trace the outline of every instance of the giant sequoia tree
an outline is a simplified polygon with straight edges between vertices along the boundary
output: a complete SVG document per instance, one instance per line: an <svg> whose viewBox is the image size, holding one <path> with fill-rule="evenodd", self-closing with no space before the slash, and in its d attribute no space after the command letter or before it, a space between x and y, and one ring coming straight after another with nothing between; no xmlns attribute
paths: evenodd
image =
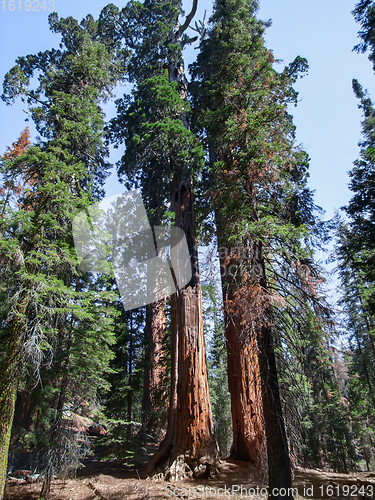
<svg viewBox="0 0 375 500"><path fill-rule="evenodd" d="M211 21L213 26L203 43L197 63L193 65L195 110L199 115L197 123L210 157L211 194L214 208L221 257L223 289L225 302L229 386L231 391L234 438L232 455L258 461L260 456L263 433L261 412L263 414L267 446L270 488L288 488L291 484L288 448L282 415L273 340L279 328L277 310L284 307L288 299L282 277L285 270L293 268L301 289L304 278L299 271L303 260L307 264L312 255L311 249L306 245L309 229L314 220L311 194L306 187L307 154L294 146L294 127L286 110L287 104L296 102L296 93L292 87L299 72L306 71L306 62L299 57L279 75L272 67L274 60L271 52L265 48L262 36L265 25L254 17L258 2L246 1L217 0ZM261 392L262 406L258 406ZM244 417L247 411L252 417Z"/></svg>
<svg viewBox="0 0 375 500"><path fill-rule="evenodd" d="M136 85L132 100L126 97L118 103L118 116L113 122L114 135L121 141L125 136L126 150L119 172L140 187L153 222L163 222L169 203L175 225L184 231L190 253L192 276L190 281L182 290L178 290L171 298L171 327L172 343L171 366L171 390L167 433L158 451L144 472L150 475L158 466L169 465L168 477L176 478L191 474L196 476L211 475L216 460L217 448L214 437L208 387L203 328L201 291L199 277L194 206L193 174L201 167L203 153L196 138L189 128L188 108L182 49L189 41L186 37L185 32L196 11L197 1L193 2L192 11L181 26L178 20L181 9L180 2L147 1L143 4L131 1L123 11L122 33L134 53L129 65L129 76ZM157 334L158 327L164 329L164 321L153 321L154 343L161 334ZM161 304L155 304L150 318L160 315Z"/></svg>

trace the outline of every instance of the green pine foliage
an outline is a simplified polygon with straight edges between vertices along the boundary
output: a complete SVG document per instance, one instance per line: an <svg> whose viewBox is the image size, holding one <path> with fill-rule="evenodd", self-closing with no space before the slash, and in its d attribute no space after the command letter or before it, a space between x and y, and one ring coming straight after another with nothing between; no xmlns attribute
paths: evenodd
<svg viewBox="0 0 375 500"><path fill-rule="evenodd" d="M307 188L308 160L307 153L295 145L295 128L287 109L298 101L293 85L300 74L307 71L307 62L299 56L279 74L273 67L273 54L264 46L263 33L267 25L256 18L257 2L216 0L207 38L202 41L197 61L191 68L194 79L192 86L194 112L198 115L194 123L210 158L208 168L210 187L205 193L211 196L221 246L243 250L242 269L239 273L235 307L241 307L249 324L249 336L265 323L272 325L279 374L290 447L298 460L316 464L320 462L342 471L353 467L353 449L350 432L348 411L341 403L341 394L337 387L331 361L326 353L327 329L317 326L311 316L320 317L326 309L321 290L322 276L314 261L314 246L325 240L327 235L319 219L319 210L314 205L311 191ZM252 269L251 262L258 257L252 253L255 246L262 247L268 284L267 297L257 292L257 269ZM265 300L271 303L267 318L264 317ZM318 367L324 374L316 381L313 376ZM301 402L297 403L296 394L302 394ZM335 429L340 420L340 432Z"/></svg>
<svg viewBox="0 0 375 500"><path fill-rule="evenodd" d="M375 186L374 123L375 113L373 104L369 95L362 87L358 81L353 79L353 89L363 115L362 126L362 139L359 144L360 149L359 158L353 162L353 169L349 172L350 180L349 187L353 194L348 204L343 208L347 217L346 222L338 221L337 230L337 244L335 250L342 290L341 304L346 318L345 332L348 340L347 361L349 368L348 394L357 448L368 469L371 457L374 451L372 429L375 409L374 391L375 331L374 324L375 302L375 255L374 236L375 209L374 200ZM354 48L359 52L369 52L369 58L374 65L374 43L375 9L374 2L369 0L360 0L353 11L354 18L360 25L359 37L362 41Z"/></svg>
<svg viewBox="0 0 375 500"><path fill-rule="evenodd" d="M100 455L102 459L115 459L121 461L127 465L134 465L134 454L143 441L138 436L141 426L141 405L143 377L143 330L145 318L145 308L124 312L121 304L119 306L120 314L115 327L116 337L115 356L111 363L113 371L108 380L111 385L111 390L105 398L105 405L103 412L110 436L101 439L102 444Z"/></svg>
<svg viewBox="0 0 375 500"><path fill-rule="evenodd" d="M84 275L79 268L72 237L72 220L80 211L84 210L103 195L103 183L108 175L107 148L105 144L104 115L100 106L111 94L111 90L120 74L119 65L104 45L96 40L96 24L89 15L80 25L72 18L59 20L55 13L50 18L50 28L63 37L60 49L19 58L5 78L3 100L10 104L18 96L28 104L30 116L42 138L17 157L2 157L1 172L5 186L22 186L3 200L1 226L1 254L5 256L12 282L3 286L14 287L15 291L8 299L8 322L10 331L9 356L13 338L18 339L17 352L19 366L27 353L36 366L38 377L44 376L46 384L40 403L51 407L51 418L39 425L39 430L44 431L49 460L47 477L52 475L65 455L62 451L66 442L62 428L63 407L67 400L73 403L78 389L81 398L93 404L99 391L108 389L106 377L110 370L109 363L113 356L110 347L114 343L113 325L116 314L113 303L116 297L97 275ZM38 75L38 84L34 85L33 75ZM13 255L20 256L16 262Z"/></svg>
<svg viewBox="0 0 375 500"><path fill-rule="evenodd" d="M61 37L60 48L20 57L5 77L2 98L8 105L21 97L40 136L31 143L28 128L0 159L0 448L0 499L4 483L15 402L24 412L16 413L11 458L28 451L35 466L45 466L44 496L48 497L49 481L55 472L71 467L88 452L87 442L72 432L71 414L100 419L108 426L108 434L97 439L96 456L134 467L148 459L143 443L153 441L141 428L145 357L145 309L123 312L113 277L83 273L79 267L72 238L72 218L105 196L103 185L109 174L108 143L126 148L118 166L118 176L128 189L140 187L151 225L171 224L171 186L182 177L194 179L201 243L216 240L228 250L240 249L241 270L233 285L233 299L228 312L241 315L241 335L255 335L261 348L259 332L265 325L271 332L290 453L297 463L313 467L327 467L346 472L356 467L355 447L362 466L373 466L375 410L375 336L374 132L375 114L372 100L355 79L352 86L364 115L360 156L350 174L353 196L345 210L349 222L340 225L336 254L343 291L342 305L347 319L345 357L337 349L333 313L323 298L323 275L314 261L314 249L328 238L307 184L309 157L295 142L295 128L288 108L297 104L296 79L307 70L307 61L299 56L281 72L275 71L273 53L265 47L263 35L268 23L257 20L257 0L216 0L207 32L201 31L200 53L191 68L193 81L188 87L183 68L182 46L191 42L186 35L172 43L182 8L179 0L132 0L121 9L109 3L96 21L90 14L81 21L49 15L50 29ZM215 284L211 278L203 288L204 323L208 336L209 385L216 436L223 457L230 451L231 421L224 326ZM360 0L352 13L361 26L359 51L370 50L370 59L375 65L374 46L375 6L372 0ZM116 83L127 80L133 87L117 102L117 115L107 126L102 105L112 98ZM170 307L166 304L165 364L171 362ZM155 397L159 436L163 434L167 408ZM161 389L164 399L170 381L165 368ZM260 290L260 275L268 285Z"/></svg>
<svg viewBox="0 0 375 500"><path fill-rule="evenodd" d="M292 325L288 336L283 336L283 346L278 349L278 355L281 391L284 402L283 406L291 451L297 462L309 467L331 468L345 472L356 469L355 452L352 428L352 418L348 402L348 393L342 371L346 370L343 355L333 346L337 336L331 331L333 326L332 318L323 310L309 310L306 306L298 321Z"/></svg>

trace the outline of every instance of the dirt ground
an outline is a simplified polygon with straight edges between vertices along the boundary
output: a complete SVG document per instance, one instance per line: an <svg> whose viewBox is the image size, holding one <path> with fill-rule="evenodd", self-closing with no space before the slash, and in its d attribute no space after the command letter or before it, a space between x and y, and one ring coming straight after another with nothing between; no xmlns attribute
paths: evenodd
<svg viewBox="0 0 375 500"><path fill-rule="evenodd" d="M169 498L182 498L186 500L201 498L218 500L224 498L260 500L268 498L268 493L265 488L267 482L257 474L253 466L243 462L233 462L221 461L221 476L214 480L191 480L169 483L160 478L142 480L138 478L137 471L127 472L117 465L109 463L93 463L80 470L77 478L64 481L56 479L52 484L51 500L165 500ZM375 472L363 472L344 474L297 468L294 472L293 488L295 488L294 496L296 500L304 498L345 499L356 500L370 498L375 498ZM38 500L41 484L6 485L5 500Z"/></svg>

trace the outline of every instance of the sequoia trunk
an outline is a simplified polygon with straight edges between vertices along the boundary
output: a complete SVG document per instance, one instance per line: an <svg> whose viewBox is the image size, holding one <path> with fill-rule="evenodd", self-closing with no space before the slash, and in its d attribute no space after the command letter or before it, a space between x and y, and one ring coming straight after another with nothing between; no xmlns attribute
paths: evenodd
<svg viewBox="0 0 375 500"><path fill-rule="evenodd" d="M227 350L228 385L231 397L231 406L233 437L233 441L230 452L230 458L237 460L250 461L259 466L266 455L265 440L262 410L262 399L259 364L256 341L253 337L247 338L245 334L240 334L243 329L239 318L227 310L229 306L227 304L225 312L226 325L225 329ZM227 300L232 301L233 296L229 295Z"/></svg>
<svg viewBox="0 0 375 500"><path fill-rule="evenodd" d="M192 269L192 278L185 288L176 292L172 298L172 316L171 321L172 343L172 383L170 409L167 434L158 451L144 472L151 473L159 466L166 463L170 466L165 477L170 480L178 480L188 477L208 477L216 473L217 445L213 432L213 424L209 396L203 325L201 289L199 282L198 259L195 235L195 223L192 192L189 180L179 180L177 174L173 183L174 189L172 198L175 214L176 226L184 230L189 250Z"/></svg>
<svg viewBox="0 0 375 500"><path fill-rule="evenodd" d="M167 463L169 468L165 477L170 480L178 480L187 477L208 477L216 473L217 445L213 432L212 414L209 396L203 325L201 288L199 281L198 258L192 179L190 168L174 164L172 157L170 163L172 176L171 189L171 207L175 215L175 226L183 230L189 250L192 275L190 282L181 290L177 289L172 299L171 335L175 358L172 350L172 380L170 409L167 434L160 448L146 469L149 474L154 466ZM171 60L168 69L170 82L177 82L180 99L187 100L187 83L182 55L182 50L187 42L183 35L195 14L197 7L197 0L193 0L192 10L181 27L176 19L176 25L170 34L170 45L177 44L181 47L181 58ZM180 118L188 131L189 121L185 111Z"/></svg>
<svg viewBox="0 0 375 500"><path fill-rule="evenodd" d="M265 435L263 419L262 394L257 345L254 336L248 336L249 325L245 324L241 315L233 306L235 298L235 293L241 285L243 274L249 264L249 253L244 245L234 248L228 248L224 237L225 231L225 223L222 219L219 206L215 207L219 247L219 254L224 306L225 330L227 358L228 385L231 398L231 406L233 441L230 452L230 458L237 460L249 461L259 466L264 462L266 455ZM215 151L210 147L210 162L212 167L217 160Z"/></svg>
<svg viewBox="0 0 375 500"><path fill-rule="evenodd" d="M195 222L193 202L193 195L189 179L185 180L182 176L181 180L176 176L174 183L173 202L176 220L176 226L184 230L190 254L193 275L190 282L183 290L179 290L176 294L176 307L175 324L172 324L172 333L179 336L176 429L179 429L175 436L173 450L171 457L173 464L168 475L176 479L191 475L198 477L209 477L215 470L215 465L217 454L217 446L213 433L213 424L209 397L203 325L201 287L199 281L197 246L195 235Z"/></svg>

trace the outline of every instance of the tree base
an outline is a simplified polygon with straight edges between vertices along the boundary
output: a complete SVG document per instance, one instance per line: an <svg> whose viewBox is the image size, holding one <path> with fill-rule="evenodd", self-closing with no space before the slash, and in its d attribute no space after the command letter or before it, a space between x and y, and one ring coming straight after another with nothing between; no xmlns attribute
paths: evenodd
<svg viewBox="0 0 375 500"><path fill-rule="evenodd" d="M165 471L165 480L173 482L188 479L209 479L218 477L219 473L219 465L217 460L210 457L203 457L196 461L192 460L188 457L180 454Z"/></svg>
<svg viewBox="0 0 375 500"><path fill-rule="evenodd" d="M166 481L174 482L186 479L210 479L217 478L220 473L219 461L215 458L205 456L197 460L193 460L188 456L181 454L172 462L171 466L167 464L163 470L160 466L154 470L150 470L150 467L146 467L143 473L140 477L145 478L144 472L147 471L147 477L163 476Z"/></svg>

